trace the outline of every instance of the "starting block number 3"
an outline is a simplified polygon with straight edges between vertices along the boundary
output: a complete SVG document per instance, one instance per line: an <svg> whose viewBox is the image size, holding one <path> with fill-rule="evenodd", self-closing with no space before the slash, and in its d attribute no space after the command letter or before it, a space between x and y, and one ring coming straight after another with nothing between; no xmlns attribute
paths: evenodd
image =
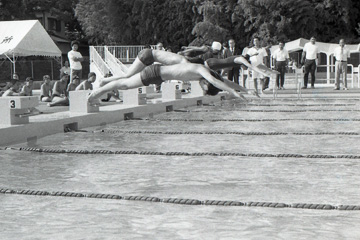
<svg viewBox="0 0 360 240"><path fill-rule="evenodd" d="M15 100L10 100L10 108L15 108L16 107L15 104Z"/></svg>

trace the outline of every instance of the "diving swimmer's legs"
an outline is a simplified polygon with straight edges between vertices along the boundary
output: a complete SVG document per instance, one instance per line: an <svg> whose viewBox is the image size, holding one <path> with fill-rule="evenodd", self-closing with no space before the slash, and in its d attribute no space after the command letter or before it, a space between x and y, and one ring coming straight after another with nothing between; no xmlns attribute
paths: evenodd
<svg viewBox="0 0 360 240"><path fill-rule="evenodd" d="M101 79L100 82L100 86L103 86L113 81L115 81L121 79L128 78L142 71L146 66L146 65L142 63L138 57L137 57L130 67L129 68L125 75L121 76L114 76L106 78Z"/></svg>

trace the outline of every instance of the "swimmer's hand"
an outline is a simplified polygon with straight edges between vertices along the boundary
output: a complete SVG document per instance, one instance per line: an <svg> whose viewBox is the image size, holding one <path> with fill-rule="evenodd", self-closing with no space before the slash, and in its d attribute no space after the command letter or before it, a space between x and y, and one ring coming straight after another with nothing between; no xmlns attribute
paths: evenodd
<svg viewBox="0 0 360 240"><path fill-rule="evenodd" d="M94 90L88 95L87 100L90 104L95 103L99 102L98 101L99 95L101 95L101 92L100 94L98 89L96 90Z"/></svg>
<svg viewBox="0 0 360 240"><path fill-rule="evenodd" d="M243 95L236 91L231 91L230 94L235 97L238 98L239 98L247 102L248 101Z"/></svg>

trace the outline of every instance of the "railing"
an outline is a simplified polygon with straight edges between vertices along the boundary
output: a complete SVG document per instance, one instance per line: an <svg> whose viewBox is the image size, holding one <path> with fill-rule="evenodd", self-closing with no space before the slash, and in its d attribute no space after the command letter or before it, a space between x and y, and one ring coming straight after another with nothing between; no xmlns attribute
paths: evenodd
<svg viewBox="0 0 360 240"><path fill-rule="evenodd" d="M105 58L105 62L107 63L110 68L113 75L115 75L119 76L124 75L127 71L127 67L120 61L109 51L107 47L104 47Z"/></svg>
<svg viewBox="0 0 360 240"><path fill-rule="evenodd" d="M110 72L110 68L106 63L100 53L105 54L104 52L100 52L99 54L98 50L94 47L90 46L89 51L90 49L90 62L92 62L96 65L98 69L101 73L103 75L104 75ZM104 56L105 58L105 55Z"/></svg>
<svg viewBox="0 0 360 240"><path fill-rule="evenodd" d="M116 58L120 61L123 62L133 62L136 58L139 52L145 48L145 46L143 45L129 45L127 46L94 46L94 47L102 58L105 59L105 48ZM154 49L156 45L151 45L151 48Z"/></svg>

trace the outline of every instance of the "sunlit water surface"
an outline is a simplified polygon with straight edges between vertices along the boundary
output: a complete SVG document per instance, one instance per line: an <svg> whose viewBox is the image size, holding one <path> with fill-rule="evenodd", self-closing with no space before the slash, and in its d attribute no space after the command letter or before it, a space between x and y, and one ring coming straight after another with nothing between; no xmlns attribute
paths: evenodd
<svg viewBox="0 0 360 240"><path fill-rule="evenodd" d="M356 159L294 158L272 158L224 156L197 156L115 155L91 155L42 153L7 150L1 152L0 184L1 188L90 193L116 194L123 196L146 196L164 198L178 198L208 200L258 201L288 203L312 203L338 205L360 205L360 162ZM360 239L360 211L261 208L255 207L193 206L135 201L0 194L1 217L0 222L1 239ZM108 126L85 129L89 132L75 132L54 135L39 139L35 147L47 149L126 150L187 153L202 152L323 154L336 155L360 155L358 135L310 135L250 136L227 134L170 134L99 133L100 128L124 131L165 131L229 132L233 131L252 132L313 132L360 132L360 123L355 121L304 121L295 119L360 119L360 112L342 110L358 110L360 104L355 101L307 101L300 102L310 106L263 106L241 105L234 101L227 101L211 106L188 108L183 112L172 112L155 116L150 120L124 121ZM292 119L287 121L264 121L260 122L238 121L211 121L215 119ZM305 112L252 112L246 110L313 110ZM202 121L159 121L155 119L201 119ZM344 106L333 106L340 103L351 104ZM290 101L278 103L293 104L297 102ZM315 106L326 103L330 106Z"/></svg>

